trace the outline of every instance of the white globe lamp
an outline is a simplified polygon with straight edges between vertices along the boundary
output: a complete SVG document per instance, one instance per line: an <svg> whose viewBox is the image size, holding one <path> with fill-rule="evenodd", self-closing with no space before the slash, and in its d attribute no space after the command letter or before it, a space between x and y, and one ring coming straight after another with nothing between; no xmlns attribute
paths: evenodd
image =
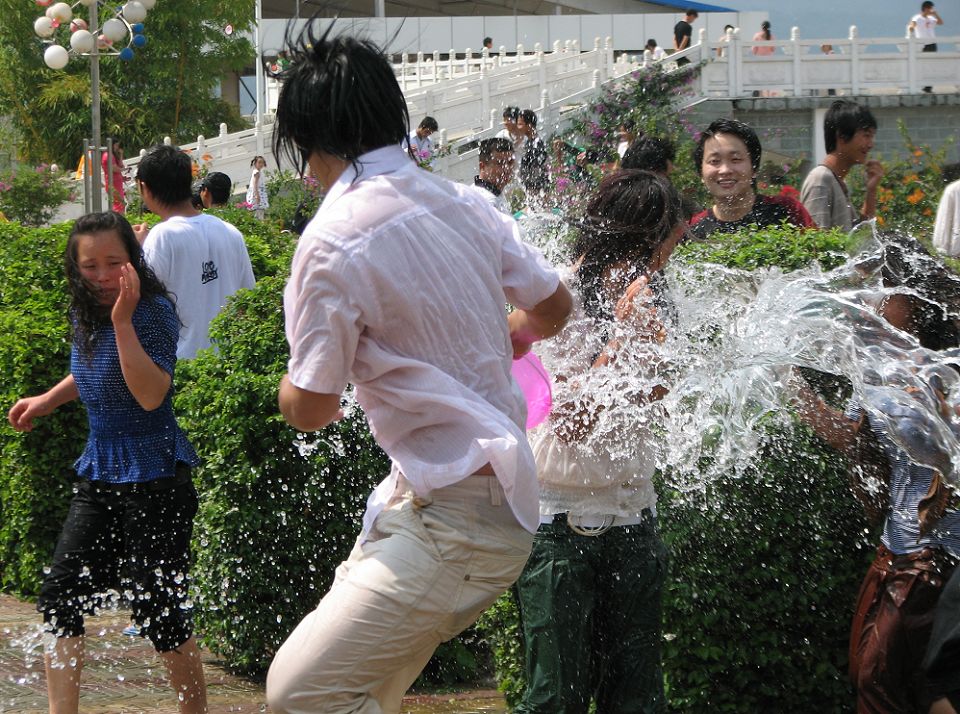
<svg viewBox="0 0 960 714"><path fill-rule="evenodd" d="M127 33L127 26L120 19L112 18L103 23L102 28L102 34L108 38L112 42L118 42L124 39Z"/></svg>
<svg viewBox="0 0 960 714"><path fill-rule="evenodd" d="M142 3L135 0L131 0L131 1L122 6L122 13L125 19L131 24L143 22L147 15L147 10Z"/></svg>
<svg viewBox="0 0 960 714"><path fill-rule="evenodd" d="M36 35L41 38L47 38L53 35L56 29L53 24L53 20L45 16L41 16L36 19L34 23L34 30Z"/></svg>
<svg viewBox="0 0 960 714"><path fill-rule="evenodd" d="M54 44L47 47L44 53L44 61L47 66L52 69L57 70L63 69L68 63L69 59L69 53L65 48L59 45Z"/></svg>
<svg viewBox="0 0 960 714"><path fill-rule="evenodd" d="M76 52L80 54L90 53L93 49L95 44L95 36L86 29L80 29L73 33L70 40L71 48Z"/></svg>

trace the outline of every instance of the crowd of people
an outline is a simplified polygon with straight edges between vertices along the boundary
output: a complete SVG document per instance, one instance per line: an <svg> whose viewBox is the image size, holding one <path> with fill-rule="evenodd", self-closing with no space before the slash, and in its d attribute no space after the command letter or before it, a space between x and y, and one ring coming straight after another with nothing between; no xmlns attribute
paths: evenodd
<svg viewBox="0 0 960 714"><path fill-rule="evenodd" d="M558 270L522 238L503 193L516 175L532 208L549 198L551 157L533 110L506 107L502 134L481 142L474 186L457 185L418 167L438 123L426 116L414 132L390 64L376 44L309 25L288 50L275 123L275 152L320 181L326 197L299 240L283 299L290 358L277 398L283 419L300 431L319 430L341 417L341 395L351 383L377 441L391 459L391 471L369 497L359 538L329 590L275 653L266 683L274 712L393 712L438 645L462 631L515 582L520 602L528 679L519 712L661 712L666 708L660 653L660 608L669 555L656 529L656 435L622 418L639 403L655 408L670 387L657 349L675 327L676 313L663 271L678 243L753 226L851 227L874 216L882 166L870 159L877 123L868 109L848 100L834 101L823 124L828 156L805 180L799 199L757 193L762 147L754 129L733 118L716 119L700 134L692 158L712 204L693 207L670 182L677 150L665 137L639 136L628 121L621 128L622 151L589 197L568 266ZM155 227L133 226L116 211L77 219L65 253L73 347L69 374L44 394L20 399L9 409L9 422L21 432L69 401L82 400L89 416L89 438L76 466L78 485L37 605L57 644L45 657L51 712L78 711L85 617L123 573L131 582L134 619L166 663L181 712L205 712L207 697L187 600L189 545L197 499L189 471L200 462L172 412L175 364L210 346L207 327L230 295L255 283L241 233L194 205L190 159L175 147L156 146L140 162L136 178L144 203L162 219ZM960 555L958 510L944 500L933 513L922 504L939 486L934 470L913 463L859 404L837 413L801 383L796 390L799 412L826 441L857 460L868 442L880 451L889 490L881 545L861 591L851 634L851 668L861 712L960 711L956 618L942 612L933 626L938 596L956 608L957 577L946 584ZM878 315L934 352L960 345L955 321L938 306L941 282L903 270L903 253L885 254L884 284L907 289L880 302ZM511 364L537 344L553 370L554 408L548 420L527 434L523 396L511 376ZM562 144L554 147L572 176L599 158ZM217 202L230 180L210 173L199 190L202 207ZM854 207L845 179L855 165L865 166L866 199ZM645 375L647 388L600 401L626 373ZM250 205L262 206L264 157L252 161ZM692 10L674 39L680 50L688 41ZM611 450L610 438L631 448Z"/></svg>

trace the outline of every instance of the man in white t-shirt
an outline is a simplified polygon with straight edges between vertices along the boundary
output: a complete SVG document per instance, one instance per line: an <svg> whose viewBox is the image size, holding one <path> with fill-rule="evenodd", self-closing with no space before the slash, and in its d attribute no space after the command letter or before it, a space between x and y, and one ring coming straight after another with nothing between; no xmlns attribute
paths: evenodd
<svg viewBox="0 0 960 714"><path fill-rule="evenodd" d="M916 38L929 41L923 47L923 52L937 52L935 27L944 24L936 10L932 1L926 0L921 4L921 12L913 17L909 24L908 29L913 31ZM932 92L932 86L924 86L923 91L927 93Z"/></svg>
<svg viewBox="0 0 960 714"><path fill-rule="evenodd" d="M137 178L144 204L163 221L150 229L144 224L133 227L143 247L146 261L172 294L182 323L177 348L177 359L192 359L199 350L209 347L209 323L220 311L229 297L242 288L253 288L255 281L250 260L243 237L235 227L214 216L199 212L191 202L192 167L189 157L175 146L156 145L145 154L138 167Z"/></svg>
<svg viewBox="0 0 960 714"><path fill-rule="evenodd" d="M539 252L521 242L516 222L489 206L474 189L417 169L399 146L408 122L404 98L387 59L375 44L308 25L294 47L279 97L275 123L276 150L307 162L327 194L299 242L284 297L290 369L280 384L279 403L284 419L301 431L318 431L339 417L342 391L352 382L375 438L392 460L391 472L369 498L361 534L349 558L337 570L332 588L278 649L267 677L267 698L273 712L399 712L403 696L438 645L466 628L520 576L539 524L535 460L526 439L524 399L510 373L513 358L562 328L573 305L569 294ZM357 106L377 115L356 121ZM517 308L508 317L505 302Z"/></svg>

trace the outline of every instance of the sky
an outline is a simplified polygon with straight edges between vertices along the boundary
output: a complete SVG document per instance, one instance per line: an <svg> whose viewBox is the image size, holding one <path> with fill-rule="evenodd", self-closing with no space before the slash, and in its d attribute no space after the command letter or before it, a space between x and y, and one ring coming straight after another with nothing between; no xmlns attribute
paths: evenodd
<svg viewBox="0 0 960 714"><path fill-rule="evenodd" d="M768 11L774 35L783 39L788 39L793 26L800 27L800 38L844 38L848 36L850 25L857 25L860 38L881 37L903 37L910 18L919 12L920 0L704 0L740 11ZM940 36L960 36L960 0L935 0L935 7L945 24L936 30Z"/></svg>

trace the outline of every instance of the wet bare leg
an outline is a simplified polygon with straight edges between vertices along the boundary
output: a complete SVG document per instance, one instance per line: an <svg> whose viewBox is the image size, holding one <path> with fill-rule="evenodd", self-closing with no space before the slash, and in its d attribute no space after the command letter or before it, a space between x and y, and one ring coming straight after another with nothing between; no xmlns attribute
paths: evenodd
<svg viewBox="0 0 960 714"><path fill-rule="evenodd" d="M180 714L206 714L207 708L206 685L199 651L195 638L193 636L175 650L165 652L160 655L166 665L171 686L177 694Z"/></svg>
<svg viewBox="0 0 960 714"><path fill-rule="evenodd" d="M77 714L79 706L80 678L84 661L84 637L57 638L53 652L45 654L45 667L48 695L48 705L50 714Z"/></svg>

